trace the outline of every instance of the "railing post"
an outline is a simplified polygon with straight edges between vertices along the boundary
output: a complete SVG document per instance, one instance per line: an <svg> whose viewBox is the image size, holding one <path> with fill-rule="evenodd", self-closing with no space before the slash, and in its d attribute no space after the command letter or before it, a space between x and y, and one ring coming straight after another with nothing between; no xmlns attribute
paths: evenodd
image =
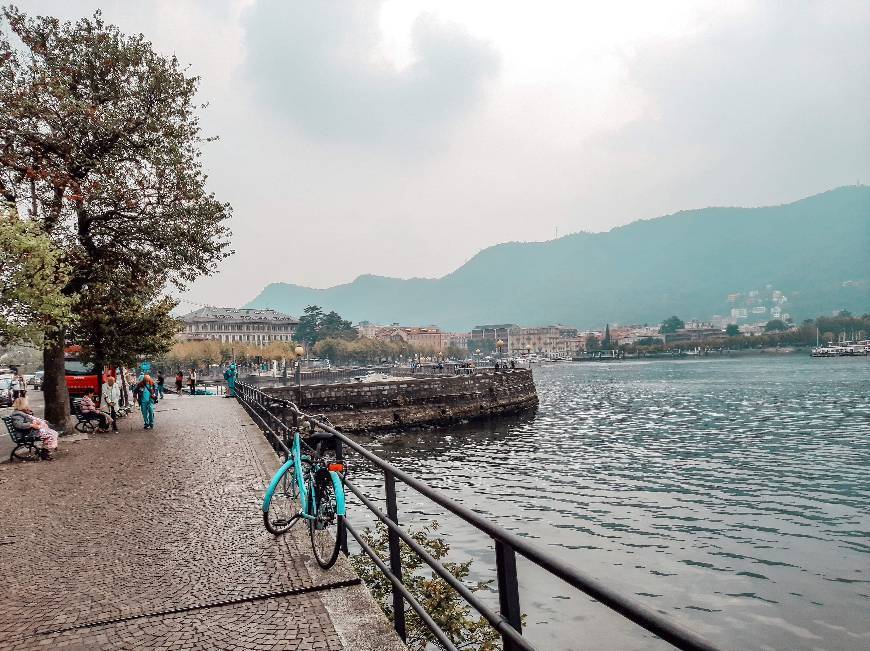
<svg viewBox="0 0 870 651"><path fill-rule="evenodd" d="M394 584L392 590L394 617L394 627L402 641L406 642L406 629L403 597ZM398 535L392 529L388 529L388 537L390 557L390 571L402 582L402 569L400 551L400 541ZM397 504L395 486L395 478L389 471L385 471L385 486L388 518L398 525Z"/></svg>
<svg viewBox="0 0 870 651"><path fill-rule="evenodd" d="M508 544L496 539L495 544L498 588L499 592L500 612L517 632L522 632L516 564L516 557L514 549ZM514 651L518 648L508 636L502 635L503 651Z"/></svg>

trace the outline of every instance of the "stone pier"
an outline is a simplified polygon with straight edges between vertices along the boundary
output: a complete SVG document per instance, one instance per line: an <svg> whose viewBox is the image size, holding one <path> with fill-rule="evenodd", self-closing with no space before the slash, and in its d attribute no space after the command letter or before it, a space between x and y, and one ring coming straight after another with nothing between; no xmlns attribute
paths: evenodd
<svg viewBox="0 0 870 651"><path fill-rule="evenodd" d="M421 378L401 378L389 381L274 387L261 389L267 394L294 401L303 411L314 414L325 414L336 427L344 432L355 432L400 429L416 426L448 424L453 422L513 414L538 407L538 399L531 369L512 369L496 371L478 371L472 374L460 375L428 376Z"/></svg>
<svg viewBox="0 0 870 651"><path fill-rule="evenodd" d="M120 434L95 434L74 444L63 439L54 462L0 462L0 649L342 649L386 651L403 648L383 614L342 557L332 570L322 571L312 559L307 531L301 522L282 538L274 538L263 529L260 505L264 485L279 463L261 433L234 399L200 396L168 397L157 405L155 430L143 431L141 417L135 413L122 420Z"/></svg>

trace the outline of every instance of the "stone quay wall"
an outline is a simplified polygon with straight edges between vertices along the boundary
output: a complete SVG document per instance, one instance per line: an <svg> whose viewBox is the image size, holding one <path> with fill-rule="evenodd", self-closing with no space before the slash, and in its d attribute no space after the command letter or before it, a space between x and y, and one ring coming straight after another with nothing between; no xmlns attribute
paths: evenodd
<svg viewBox="0 0 870 651"><path fill-rule="evenodd" d="M311 414L325 414L337 429L350 432L405 429L416 426L447 424L459 421L518 413L536 407L538 399L531 369L513 369L417 379L409 378L378 382L368 382L264 388L264 392L277 398L292 400L304 411Z"/></svg>

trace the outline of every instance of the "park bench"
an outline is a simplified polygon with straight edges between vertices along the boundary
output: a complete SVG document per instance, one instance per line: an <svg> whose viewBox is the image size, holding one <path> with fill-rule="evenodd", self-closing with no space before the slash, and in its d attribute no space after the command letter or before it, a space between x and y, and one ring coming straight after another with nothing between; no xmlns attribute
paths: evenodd
<svg viewBox="0 0 870 651"><path fill-rule="evenodd" d="M88 434L94 433L99 427L99 419L87 418L82 413L80 409L81 399L77 398L72 401L72 412L77 421L74 427L77 432Z"/></svg>
<svg viewBox="0 0 870 651"><path fill-rule="evenodd" d="M40 457L41 441L39 434L36 430L24 431L19 430L14 427L11 416L4 416L2 419L15 446L10 455L10 462L12 459L27 460L37 459ZM20 450L26 450L24 453Z"/></svg>

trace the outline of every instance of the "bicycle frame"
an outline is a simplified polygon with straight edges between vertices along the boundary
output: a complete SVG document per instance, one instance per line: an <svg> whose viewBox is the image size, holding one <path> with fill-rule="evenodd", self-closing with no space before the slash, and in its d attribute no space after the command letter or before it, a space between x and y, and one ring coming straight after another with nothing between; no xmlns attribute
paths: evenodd
<svg viewBox="0 0 870 651"><path fill-rule="evenodd" d="M299 433L295 431L291 455L272 478L264 496L262 507L263 512L267 513L273 496L281 479L292 466L294 470L294 479L298 488L301 505L300 517L313 521L317 510L317 505L313 503L316 498L312 496L312 501L313 512L309 512L308 508L309 502L301 463L296 464L296 459L312 461L310 455L303 455L301 449L301 439ZM336 501L336 515L346 516L346 509L345 492L341 476L337 472L329 470L329 473L333 484Z"/></svg>

